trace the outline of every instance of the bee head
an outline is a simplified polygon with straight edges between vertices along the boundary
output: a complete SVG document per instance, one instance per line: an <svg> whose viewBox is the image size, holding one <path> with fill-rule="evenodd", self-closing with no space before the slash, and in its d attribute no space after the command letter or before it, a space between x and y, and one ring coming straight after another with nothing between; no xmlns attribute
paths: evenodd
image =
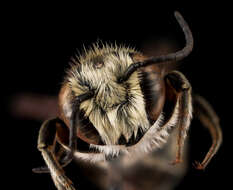
<svg viewBox="0 0 233 190"><path fill-rule="evenodd" d="M93 97L85 101L80 105L80 109L84 111L86 117L88 117L90 121L97 130L107 145L108 144L116 144L119 138L123 135L127 142L130 139L132 135L136 136L139 128L145 130L149 128L149 124L146 113L144 99L140 84L140 72L134 72L125 82L119 83L119 78L123 76L128 67L134 62L130 55L137 52L132 49L124 47L114 47L107 45L101 48L94 44L94 48L89 51L83 56L79 57L74 63L71 67L71 69L68 73L68 81L75 97L88 92L89 91L93 91L94 93Z"/></svg>

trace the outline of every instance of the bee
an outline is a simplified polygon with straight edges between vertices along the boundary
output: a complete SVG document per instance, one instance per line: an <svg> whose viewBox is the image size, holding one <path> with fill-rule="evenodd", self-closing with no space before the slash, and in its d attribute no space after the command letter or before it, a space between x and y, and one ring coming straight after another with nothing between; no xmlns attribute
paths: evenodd
<svg viewBox="0 0 233 190"><path fill-rule="evenodd" d="M208 128L213 139L212 145L202 162L195 162L196 169L204 169L208 164L219 148L222 140L222 135L217 115L206 101L201 96L193 95L191 85L185 76L180 71L167 69L167 63L173 61L177 62L188 56L193 48L193 37L188 25L179 12L175 12L175 17L183 31L185 36L186 44L182 50L172 53L155 57L148 57L130 47L96 43L81 55L76 55L71 58L71 65L66 75L58 97L59 115L55 118L47 120L43 123L39 133L38 142L38 148L41 152L47 166L33 169L37 173L49 172L58 190L75 190L74 186L70 179L65 175L63 168L69 164L74 158L95 164L104 168L109 167L114 171L110 176L113 182L105 185L106 189L115 186L124 187L114 173L126 173L115 167L120 163L126 168L132 168L142 160L148 160L151 156L162 155L161 150L167 150L169 154L175 152L173 161L166 163L171 171L183 160L185 145L185 141L194 112L203 124Z"/></svg>

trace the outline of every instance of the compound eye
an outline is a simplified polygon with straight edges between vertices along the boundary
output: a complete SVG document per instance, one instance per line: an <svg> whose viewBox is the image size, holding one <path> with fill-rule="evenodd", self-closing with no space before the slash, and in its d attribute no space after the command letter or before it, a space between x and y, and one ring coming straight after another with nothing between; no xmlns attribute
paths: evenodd
<svg viewBox="0 0 233 190"><path fill-rule="evenodd" d="M165 86L164 81L161 75L160 69L152 66L148 66L146 67L141 69L141 75L142 75L141 79L141 83L140 83L142 91L145 101L146 105L146 109L150 119L153 123L156 121L160 114L163 108L165 100Z"/></svg>

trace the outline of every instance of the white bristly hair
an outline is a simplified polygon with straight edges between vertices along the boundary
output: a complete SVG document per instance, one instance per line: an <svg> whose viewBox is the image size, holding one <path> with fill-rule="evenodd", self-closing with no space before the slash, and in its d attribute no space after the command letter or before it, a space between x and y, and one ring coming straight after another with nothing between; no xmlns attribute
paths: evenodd
<svg viewBox="0 0 233 190"><path fill-rule="evenodd" d="M106 160L105 157L106 156L102 153L82 153L77 151L73 153L75 154L74 155L75 157L84 161L87 161L93 163L104 161Z"/></svg>

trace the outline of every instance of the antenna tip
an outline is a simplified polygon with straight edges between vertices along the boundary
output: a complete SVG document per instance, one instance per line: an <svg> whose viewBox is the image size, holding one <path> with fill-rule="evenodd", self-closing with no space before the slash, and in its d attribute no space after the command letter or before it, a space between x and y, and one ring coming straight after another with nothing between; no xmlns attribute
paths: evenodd
<svg viewBox="0 0 233 190"><path fill-rule="evenodd" d="M178 18L182 17L181 13L179 11L175 11L174 14L175 17Z"/></svg>

